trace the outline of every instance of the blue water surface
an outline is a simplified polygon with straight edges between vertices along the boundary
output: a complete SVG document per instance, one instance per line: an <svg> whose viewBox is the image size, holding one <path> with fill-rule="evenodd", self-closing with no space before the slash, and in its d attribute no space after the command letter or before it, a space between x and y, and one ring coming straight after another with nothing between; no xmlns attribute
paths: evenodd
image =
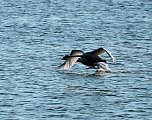
<svg viewBox="0 0 152 120"><path fill-rule="evenodd" d="M3 120L151 120L152 118L152 0L0 0L0 86L0 119ZM84 66L80 64L76 65L69 71L60 71L55 68L63 62L61 59L65 54L69 54L72 49L78 49L86 51L90 51L100 47L104 47L111 51L117 60L116 64L112 64L106 53L103 57L107 60L112 72L110 73L94 75L95 70L86 70Z"/></svg>

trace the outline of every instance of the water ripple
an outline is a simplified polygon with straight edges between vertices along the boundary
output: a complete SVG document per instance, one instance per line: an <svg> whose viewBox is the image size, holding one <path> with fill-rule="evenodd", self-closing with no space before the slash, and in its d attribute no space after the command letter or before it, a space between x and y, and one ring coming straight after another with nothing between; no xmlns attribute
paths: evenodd
<svg viewBox="0 0 152 120"><path fill-rule="evenodd" d="M152 46L151 42L152 34L152 10L151 8L152 4L150 0L141 1L123 0L90 0L92 1L83 0L71 1L65 0L61 2L58 0L54 1L46 0L25 0L16 0L6 1L1 1L0 7L1 9L0 16L0 57L0 118L4 120L29 120L33 119L54 120L65 120L69 119L84 120L97 120L101 119L108 120L114 119L115 120L121 119L126 120L149 120L152 116L152 97L151 76ZM76 65L69 71L61 71L56 68L62 63L61 59L65 54L69 54L72 49L78 49L86 51L90 51L99 47L104 47L111 51L116 58L117 62L116 64L111 64L110 59L105 55L102 56L107 59L112 72L110 73L98 74L93 70L86 70L84 66Z"/></svg>

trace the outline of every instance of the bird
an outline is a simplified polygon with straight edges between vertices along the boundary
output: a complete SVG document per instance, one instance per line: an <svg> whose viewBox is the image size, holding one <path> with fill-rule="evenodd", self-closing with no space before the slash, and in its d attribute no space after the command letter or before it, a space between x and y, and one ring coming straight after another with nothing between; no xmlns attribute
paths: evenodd
<svg viewBox="0 0 152 120"><path fill-rule="evenodd" d="M70 54L71 55L66 55L61 59L66 61L58 67L63 70L68 70L76 63L82 63L84 65L89 66L85 69L97 69L98 73L100 71L109 72L110 70L109 65L108 67L107 61L101 58L100 55L104 54L102 53L107 53L114 63L116 62L115 58L113 56L110 51L102 47L99 48L94 50L90 52L85 52L81 50L72 50Z"/></svg>

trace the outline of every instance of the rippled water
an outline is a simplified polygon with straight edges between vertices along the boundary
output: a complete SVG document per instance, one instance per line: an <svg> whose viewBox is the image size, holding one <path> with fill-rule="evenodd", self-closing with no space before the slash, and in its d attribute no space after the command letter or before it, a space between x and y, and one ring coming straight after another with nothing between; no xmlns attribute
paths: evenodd
<svg viewBox="0 0 152 120"><path fill-rule="evenodd" d="M72 120L151 120L152 118L152 33L152 0L61 0L1 0L0 9L0 116L1 120ZM109 58L105 55L104 57L108 59L112 73L94 75L94 70L86 70L84 66L80 65L76 65L69 71L59 71L55 68L62 63L61 59L64 54L68 54L73 49L80 49L86 51L90 51L100 47L104 47L111 51L117 60L117 64L112 64Z"/></svg>

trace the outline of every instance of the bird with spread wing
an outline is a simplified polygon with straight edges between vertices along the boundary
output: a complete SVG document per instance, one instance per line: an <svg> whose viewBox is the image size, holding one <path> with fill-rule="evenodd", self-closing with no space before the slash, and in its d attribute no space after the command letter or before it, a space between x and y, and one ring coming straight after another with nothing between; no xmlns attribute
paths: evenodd
<svg viewBox="0 0 152 120"><path fill-rule="evenodd" d="M66 55L61 59L66 61L58 67L63 70L69 70L74 64L78 62L83 64L87 66L89 67L86 69L97 69L97 71L101 71L106 72L110 71L109 67L106 61L106 60L103 59L99 56L105 53L107 53L112 60L114 64L116 61L112 54L111 53L111 52L106 49L101 47L102 48L99 48L90 52L84 52L81 50L72 50L70 54L71 55Z"/></svg>

